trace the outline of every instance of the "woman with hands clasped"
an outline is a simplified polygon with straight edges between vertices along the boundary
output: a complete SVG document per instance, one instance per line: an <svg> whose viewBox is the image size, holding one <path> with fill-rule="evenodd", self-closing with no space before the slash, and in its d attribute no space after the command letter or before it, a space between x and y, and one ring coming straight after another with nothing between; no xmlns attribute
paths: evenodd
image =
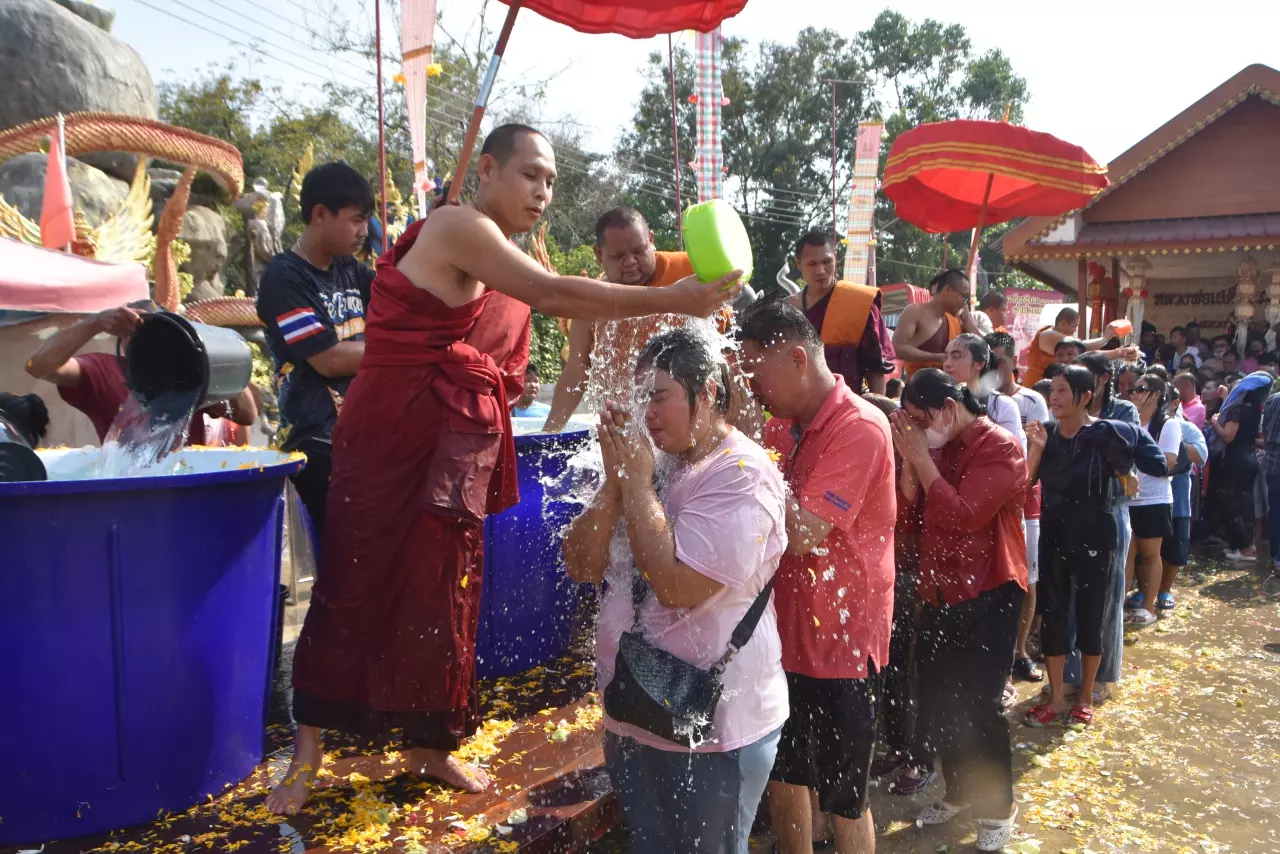
<svg viewBox="0 0 1280 854"><path fill-rule="evenodd" d="M604 584L597 630L597 673L605 708L605 758L635 852L670 851L745 854L755 813L773 764L789 704L770 584L786 545L784 487L781 473L763 449L725 420L732 407L728 367L706 340L690 330L678 329L653 337L637 360L637 398L644 406L644 432L616 404L609 404L598 428L606 481L586 510L567 528L563 545L568 573L577 581ZM610 685L628 650L620 651L623 633L704 672L723 663L721 697L701 738L669 739L639 721L623 722L627 709L610 708ZM759 615L749 639L735 650L729 641L751 611ZM653 446L665 456L656 467ZM663 484L655 489L655 467Z"/></svg>

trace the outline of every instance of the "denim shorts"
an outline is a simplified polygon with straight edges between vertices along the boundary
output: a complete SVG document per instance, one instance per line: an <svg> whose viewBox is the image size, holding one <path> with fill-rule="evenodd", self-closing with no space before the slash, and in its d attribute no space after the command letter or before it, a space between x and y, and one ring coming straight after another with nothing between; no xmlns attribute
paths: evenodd
<svg viewBox="0 0 1280 854"><path fill-rule="evenodd" d="M685 854L747 854L751 828L776 756L781 727L757 741L734 751L706 753L657 749L606 731L604 737L605 760L629 837L629 850L635 854L653 854L657 852L681 852Z"/></svg>

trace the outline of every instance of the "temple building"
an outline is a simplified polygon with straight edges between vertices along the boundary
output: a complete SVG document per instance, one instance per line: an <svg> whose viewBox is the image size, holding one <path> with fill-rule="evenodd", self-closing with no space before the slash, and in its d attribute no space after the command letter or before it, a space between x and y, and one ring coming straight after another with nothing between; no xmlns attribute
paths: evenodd
<svg viewBox="0 0 1280 854"><path fill-rule="evenodd" d="M1263 65L1248 66L1107 164L1111 185L1084 207L1060 217L1033 217L1012 228L1001 244L1006 263L1075 298L1092 309L1092 333L1113 317L1136 313L1166 335L1172 326L1198 321L1206 340L1238 325L1241 341L1248 323L1280 324L1280 72Z"/></svg>

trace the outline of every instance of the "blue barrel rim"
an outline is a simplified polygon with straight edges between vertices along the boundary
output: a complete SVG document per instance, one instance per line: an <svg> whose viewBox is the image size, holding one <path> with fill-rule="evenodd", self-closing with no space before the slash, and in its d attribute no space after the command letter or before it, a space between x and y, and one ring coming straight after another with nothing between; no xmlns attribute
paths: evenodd
<svg viewBox="0 0 1280 854"><path fill-rule="evenodd" d="M31 481L0 483L0 499L52 495L138 491L164 489L182 489L213 485L231 484L280 479L297 473L306 463L305 457L287 458L278 462L209 472L179 473L137 477L98 479Z"/></svg>
<svg viewBox="0 0 1280 854"><path fill-rule="evenodd" d="M514 441L517 447L540 447L544 445L559 444L582 441L590 436L591 430L586 427L580 427L576 429L568 429L555 433L526 433L514 435Z"/></svg>

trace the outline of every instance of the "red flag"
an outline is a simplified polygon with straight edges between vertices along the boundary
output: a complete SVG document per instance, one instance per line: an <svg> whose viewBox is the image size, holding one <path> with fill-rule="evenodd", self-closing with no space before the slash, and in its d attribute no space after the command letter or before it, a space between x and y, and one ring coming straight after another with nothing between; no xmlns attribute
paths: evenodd
<svg viewBox="0 0 1280 854"><path fill-rule="evenodd" d="M64 139L64 122L62 116L57 117L57 130L51 138L43 195L40 223L42 246L52 249L64 249L73 242L75 234L72 193L67 170Z"/></svg>

